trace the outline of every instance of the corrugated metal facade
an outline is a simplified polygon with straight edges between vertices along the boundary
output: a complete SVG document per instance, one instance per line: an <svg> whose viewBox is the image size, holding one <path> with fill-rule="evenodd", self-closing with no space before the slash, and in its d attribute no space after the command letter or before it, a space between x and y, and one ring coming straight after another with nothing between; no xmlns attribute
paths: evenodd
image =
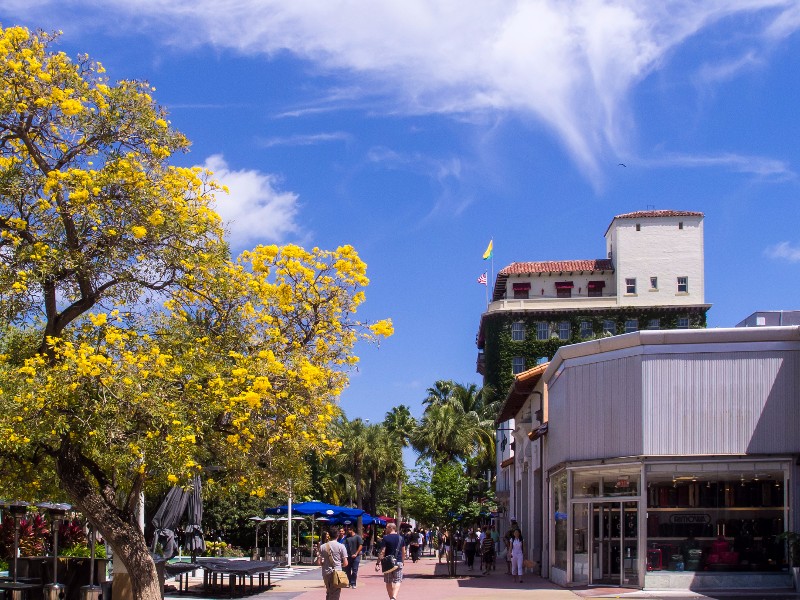
<svg viewBox="0 0 800 600"><path fill-rule="evenodd" d="M762 351L633 354L614 359L615 351L598 355L598 362L564 360L562 373L549 383L549 426L545 469L549 469L563 462L632 456L678 456L736 454L795 454L800 452L800 351L780 350Z"/></svg>
<svg viewBox="0 0 800 600"><path fill-rule="evenodd" d="M645 356L642 364L644 455L750 454L797 453L800 447L800 352L784 351L758 352L696 353Z"/></svg>
<svg viewBox="0 0 800 600"><path fill-rule="evenodd" d="M548 390L549 415L548 419L551 425L547 435L547 468L568 461L601 458L611 458L640 455L642 450L642 403L641 399L642 359L639 355L577 366L568 366Z"/></svg>

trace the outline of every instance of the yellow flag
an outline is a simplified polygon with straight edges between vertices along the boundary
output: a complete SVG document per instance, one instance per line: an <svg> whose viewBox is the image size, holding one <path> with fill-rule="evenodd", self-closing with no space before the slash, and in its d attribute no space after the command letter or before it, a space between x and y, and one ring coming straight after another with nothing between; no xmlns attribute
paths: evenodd
<svg viewBox="0 0 800 600"><path fill-rule="evenodd" d="M493 240L490 240L490 241L486 250L482 256L483 260L487 260L491 258L493 255Z"/></svg>

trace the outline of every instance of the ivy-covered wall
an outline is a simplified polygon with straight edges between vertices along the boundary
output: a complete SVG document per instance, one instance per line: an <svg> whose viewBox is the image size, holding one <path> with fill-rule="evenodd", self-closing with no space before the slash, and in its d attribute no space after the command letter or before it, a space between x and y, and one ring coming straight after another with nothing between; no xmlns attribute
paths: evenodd
<svg viewBox="0 0 800 600"><path fill-rule="evenodd" d="M706 328L706 308L689 308L679 313L652 307L633 307L629 308L616 308L613 312L569 313L521 313L503 312L484 316L484 386L491 387L493 400L504 401L514 378L512 371L512 358L523 357L525 361L525 369L533 368L542 357L550 360L561 346L604 337L604 321L615 321L616 334L625 333L625 320L638 319L639 328L644 330L652 319L660 319L659 329L676 329L679 318L689 317L689 328ZM566 321L570 323L571 338L567 340L550 337L545 340L537 340L537 322L550 322L552 332L557 332L557 323ZM511 327L514 322L525 323L525 341L512 341ZM581 337L581 325L584 321L592 323L592 337Z"/></svg>

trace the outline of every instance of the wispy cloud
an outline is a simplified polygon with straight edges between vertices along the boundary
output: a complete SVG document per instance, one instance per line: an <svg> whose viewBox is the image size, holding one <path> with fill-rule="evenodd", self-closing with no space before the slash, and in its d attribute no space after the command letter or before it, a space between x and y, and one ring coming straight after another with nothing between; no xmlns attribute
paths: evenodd
<svg viewBox="0 0 800 600"><path fill-rule="evenodd" d="M277 189L278 180L276 176L255 170L232 170L222 155L211 155L205 162L204 166L212 171L216 180L230 189L229 195L220 194L216 207L217 211L222 217L229 233L228 238L233 248L240 249L260 243L272 243L285 241L288 236L300 234L300 229L296 221L298 210L298 196L294 193Z"/></svg>
<svg viewBox="0 0 800 600"><path fill-rule="evenodd" d="M345 132L332 132L330 133L319 133L315 134L295 135L283 137L274 137L259 139L258 143L262 146L267 148L277 146L306 146L332 142L347 141L351 140L351 135Z"/></svg>
<svg viewBox="0 0 800 600"><path fill-rule="evenodd" d="M795 245L788 241L784 241L777 244L766 249L764 253L767 257L774 259L785 260L789 262L796 263L800 263L800 245Z"/></svg>
<svg viewBox="0 0 800 600"><path fill-rule="evenodd" d="M697 83L708 84L714 84L732 79L744 70L756 68L763 64L763 60L753 50L749 50L742 55L731 60L714 63L704 63L698 70L695 79Z"/></svg>
<svg viewBox="0 0 800 600"><path fill-rule="evenodd" d="M533 117L546 125L590 178L599 179L601 156L627 154L633 124L628 106L631 88L665 64L675 49L698 32L725 19L742 16L738 23L755 45L772 43L800 29L800 7L790 0L733 0L636 2L629 0L484 0L476 3L453 0L346 0L323 2L300 2L288 0L60 0L26 2L11 0L10 6L30 17L30 7L77 22L84 13L94 25L101 14L111 28L123 19L127 30L138 28L163 43L185 48L192 44L206 44L269 57L287 51L331 73L344 74L343 81L366 94L390 96L398 110L457 114L507 111ZM720 59L717 78L745 65Z"/></svg>
<svg viewBox="0 0 800 600"><path fill-rule="evenodd" d="M679 167L690 168L719 168L741 173L754 175L766 179L782 181L796 178L796 174L785 161L765 157L744 155L729 153L715 155L700 155L672 154L658 158L646 159L635 162L644 166L659 168Z"/></svg>

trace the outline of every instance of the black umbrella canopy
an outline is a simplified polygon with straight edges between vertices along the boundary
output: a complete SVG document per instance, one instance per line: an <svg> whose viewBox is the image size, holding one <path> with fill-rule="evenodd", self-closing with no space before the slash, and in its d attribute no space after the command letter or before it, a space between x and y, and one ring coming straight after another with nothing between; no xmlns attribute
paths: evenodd
<svg viewBox="0 0 800 600"><path fill-rule="evenodd" d="M169 492L153 517L151 523L155 529L153 544L153 551L159 544L162 548L161 555L168 560L177 554L178 548L175 538L175 531L186 510L189 496L182 488L175 486Z"/></svg>
<svg viewBox="0 0 800 600"><path fill-rule="evenodd" d="M202 523L203 512L202 497L202 485L199 475L196 475L193 480L192 487L188 495L188 523L185 529L185 547L187 551L191 553L193 557L201 553L205 550L205 544L203 536Z"/></svg>

